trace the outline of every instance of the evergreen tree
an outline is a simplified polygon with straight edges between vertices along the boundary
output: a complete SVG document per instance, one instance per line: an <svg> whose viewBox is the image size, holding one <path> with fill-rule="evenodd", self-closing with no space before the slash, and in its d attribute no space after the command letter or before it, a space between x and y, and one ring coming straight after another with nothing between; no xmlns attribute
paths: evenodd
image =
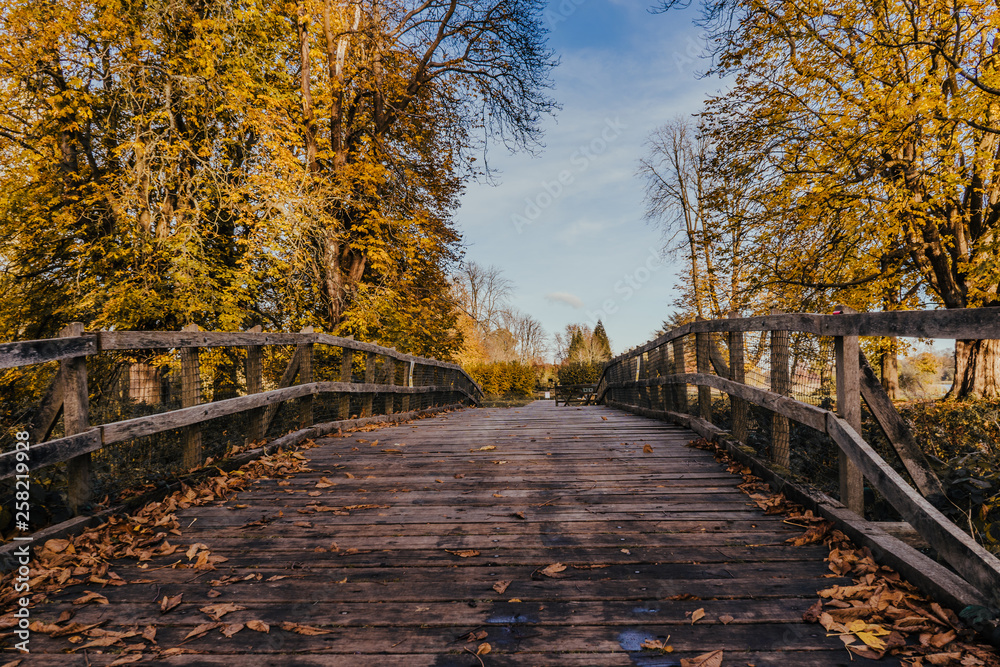
<svg viewBox="0 0 1000 667"><path fill-rule="evenodd" d="M599 319L592 335L593 342L592 345L595 355L597 361L608 361L613 357L610 342L603 324Z"/></svg>

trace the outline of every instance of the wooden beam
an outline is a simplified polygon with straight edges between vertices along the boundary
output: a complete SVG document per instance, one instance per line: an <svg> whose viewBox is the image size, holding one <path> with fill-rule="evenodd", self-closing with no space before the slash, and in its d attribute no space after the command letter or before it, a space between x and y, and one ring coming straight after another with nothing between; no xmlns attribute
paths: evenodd
<svg viewBox="0 0 1000 667"><path fill-rule="evenodd" d="M377 355L373 352L367 352L365 358L365 365L364 380L365 384L374 384L375 378ZM371 417L373 408L373 395L365 395L362 399L361 418Z"/></svg>
<svg viewBox="0 0 1000 667"><path fill-rule="evenodd" d="M89 431L89 395L86 362L86 356L77 356L60 360L60 372L63 382L63 417L65 436L71 436ZM91 456L89 451L75 456L67 460L67 473L68 479L67 500L70 511L76 516L90 507L92 491ZM60 336L68 338L81 337L84 331L84 325L78 321L68 325L60 332Z"/></svg>
<svg viewBox="0 0 1000 667"><path fill-rule="evenodd" d="M196 424L252 409L275 405L282 402L320 393L337 393L366 394L375 393L426 394L449 390L450 388L430 385L410 388L390 385L334 382L312 382L246 396L238 397L103 425L105 445Z"/></svg>
<svg viewBox="0 0 1000 667"><path fill-rule="evenodd" d="M98 352L97 335L85 335L81 326L78 335L70 336L64 336L60 333L59 338L6 343L0 345L0 369L19 367L95 354Z"/></svg>
<svg viewBox="0 0 1000 667"><path fill-rule="evenodd" d="M278 385L277 389L285 389L293 384L298 373L301 356L301 350L297 348L286 366ZM268 404L264 412L263 429L264 438L270 427L270 425L279 407L277 403Z"/></svg>
<svg viewBox="0 0 1000 667"><path fill-rule="evenodd" d="M345 383L351 383L353 379L353 361L354 351L346 347L341 349L342 356L341 359L341 381ZM350 394L345 394L340 398L338 416L342 420L350 418L350 404L351 398Z"/></svg>
<svg viewBox="0 0 1000 667"><path fill-rule="evenodd" d="M180 350L181 370L181 402L183 409L201 404L200 371L199 347L185 347ZM189 470L199 467L202 462L202 442L200 426L195 424L185 427L183 435L183 444L182 465L184 469ZM184 327L182 331L188 333L199 332L199 326L192 323Z"/></svg>
<svg viewBox="0 0 1000 667"><path fill-rule="evenodd" d="M38 443L47 441L63 410L63 394L66 381L61 364L59 369L42 400L29 428L31 442Z"/></svg>
<svg viewBox="0 0 1000 667"><path fill-rule="evenodd" d="M743 332L729 332L729 365L730 373L727 377L733 381L741 384L745 383L744 341ZM748 406L745 400L734 394L729 394L733 437L741 443L746 443L748 435ZM737 318L739 314L734 311L729 313L729 318Z"/></svg>
<svg viewBox="0 0 1000 667"><path fill-rule="evenodd" d="M101 427L92 427L85 431L57 439L44 442L31 446L28 450L28 458L25 462L29 471L36 470L59 462L72 460L103 448ZM17 474L17 451L11 451L0 454L0 480Z"/></svg>
<svg viewBox="0 0 1000 667"><path fill-rule="evenodd" d="M673 341L674 374L678 376L684 375L686 370L684 343L684 338L679 338ZM675 386L674 391L675 398L674 403L678 412L684 413L688 413L688 405L687 386L683 384Z"/></svg>
<svg viewBox="0 0 1000 667"><path fill-rule="evenodd" d="M246 391L249 395L263 392L262 369L263 346L259 345L247 346L245 371L246 383ZM264 428L264 410L258 408L249 411L247 423L247 431L244 443L248 444L264 440L265 433ZM258 325L248 331L248 333L258 334L262 332L262 327Z"/></svg>
<svg viewBox="0 0 1000 667"><path fill-rule="evenodd" d="M770 383L771 391L785 397L790 394L789 359L789 330L773 330L771 335L770 350ZM772 415L771 449L770 456L772 462L785 468L790 468L790 426L787 416L777 412ZM772 315L779 315L780 311L772 310Z"/></svg>
<svg viewBox="0 0 1000 667"><path fill-rule="evenodd" d="M313 342L303 342L298 345L299 361L299 384L308 384L313 382L312 366L313 354ZM303 428L312 425L313 421L313 398L311 394L302 397L300 403L300 427ZM302 329L302 333L307 334L313 334L313 326L308 326Z"/></svg>
<svg viewBox="0 0 1000 667"><path fill-rule="evenodd" d="M966 580L985 594L991 597L994 604L1000 603L1000 561L941 513L905 481L869 446L851 425L829 412L826 431L847 454L869 482L932 547Z"/></svg>
<svg viewBox="0 0 1000 667"><path fill-rule="evenodd" d="M612 359L612 363L617 363L692 333L712 331L720 332L741 331L798 331L824 336L858 335L863 336L891 336L970 339L1000 339L1000 307L969 309L949 309L922 311L897 311L832 315L805 313L786 313L766 316L700 321L680 326L638 347Z"/></svg>
<svg viewBox="0 0 1000 667"><path fill-rule="evenodd" d="M710 356L710 339L711 333L707 332L699 332L695 334L696 344L696 367L699 374L709 374ZM701 419L711 423L712 419L711 388L703 385L698 385L698 393L699 415ZM700 317L696 320L703 321Z"/></svg>
<svg viewBox="0 0 1000 667"><path fill-rule="evenodd" d="M861 433L861 404L859 358L860 352L858 336L836 336L835 341L837 408L838 414L857 431ZM851 458L842 449L838 452L839 472L840 500L846 507L860 516L864 518L864 481L861 472L854 464ZM838 306L837 310L845 313L849 310L844 306Z"/></svg>
<svg viewBox="0 0 1000 667"><path fill-rule="evenodd" d="M945 498L945 493L940 481L932 469L923 451L914 439L906 423L896 409L877 376L868 363L863 352L859 350L860 380L860 388L861 394L884 434L896 451L918 490L926 497L933 501Z"/></svg>

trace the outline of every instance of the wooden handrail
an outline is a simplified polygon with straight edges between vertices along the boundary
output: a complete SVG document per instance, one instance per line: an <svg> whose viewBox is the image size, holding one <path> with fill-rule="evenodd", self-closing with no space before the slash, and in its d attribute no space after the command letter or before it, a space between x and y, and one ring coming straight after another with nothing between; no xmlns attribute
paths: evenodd
<svg viewBox="0 0 1000 667"><path fill-rule="evenodd" d="M963 340L1000 339L1000 306L988 308L829 314L796 313L713 320L702 320L682 325L638 347L617 356L608 363L613 363L636 356L691 333L718 332L743 332L788 330L823 336L891 336L959 339Z"/></svg>
<svg viewBox="0 0 1000 667"><path fill-rule="evenodd" d="M858 336L927 336L977 340L1000 337L1000 308L985 308L960 311L902 311L886 313L856 313L844 311L834 315L792 314L693 322L675 329L606 363L598 384L598 400L614 407L652 412L649 387L681 387L683 392L656 392L658 400L686 413L686 384L727 393L733 401L751 403L829 435L841 452L841 494L846 487L851 497L843 503L856 512L864 512L859 499L862 475L963 578L1000 604L1000 561L941 513L890 466L860 436L860 402L862 395L922 492L929 497L941 495L941 485L905 429L905 425L873 375L856 343ZM796 331L836 338L838 406L841 415L787 396L787 387L779 380L770 391L745 384L742 377L732 379L708 373L708 348L703 335L699 335L697 373L685 372L682 348L684 335L712 332L740 333L749 331ZM672 372L661 373L658 377L640 377L635 370L652 350L663 350L672 342L676 351ZM743 359L742 338L731 338L731 362ZM641 398L630 403L618 400L619 390L634 390ZM679 415L668 409L659 411L666 415Z"/></svg>
<svg viewBox="0 0 1000 667"><path fill-rule="evenodd" d="M372 399L376 394L389 397L378 404L379 411L395 412L397 394L402 412L410 412L410 395L430 395L430 404L437 405L453 397L479 405L483 396L482 388L457 364L411 355L376 345L305 330L301 333L263 333L257 328L248 332L203 332L192 326L178 332L84 331L79 322L66 327L58 339L15 342L0 345L0 368L14 368L59 361L60 368L30 431L38 439L47 438L61 410L66 418L67 437L33 443L27 451L0 453L0 479L64 461L70 464L69 492L71 508L75 513L89 503L91 489L89 456L104 446L175 429L184 429L184 467L189 468L202 464L200 424L217 418L244 412L250 413L247 436L251 442L263 437L279 403L300 398L299 426L308 427L313 424L312 396L335 393L343 397L338 403L340 415L346 419L352 395L362 395L362 418L371 416L375 407ZM174 349L181 353L182 408L97 426L88 424L86 357L111 350ZM200 404L199 381L199 349L215 347L247 347L247 395ZM261 350L266 346L296 346L296 350L283 375L277 389L261 392ZM313 382L313 348L318 345L342 348L339 382ZM365 382L351 382L353 354L362 351L366 359ZM420 380L426 384L414 386L414 370L419 368L434 372ZM384 359L383 369L376 380L376 358ZM404 370L403 384L396 384L396 367Z"/></svg>

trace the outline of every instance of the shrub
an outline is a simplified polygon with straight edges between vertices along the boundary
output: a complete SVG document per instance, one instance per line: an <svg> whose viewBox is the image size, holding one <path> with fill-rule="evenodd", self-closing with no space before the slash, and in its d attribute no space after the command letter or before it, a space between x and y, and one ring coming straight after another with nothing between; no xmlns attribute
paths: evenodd
<svg viewBox="0 0 1000 667"><path fill-rule="evenodd" d="M601 362L579 362L565 364L559 367L558 372L559 384L563 385L582 384L592 384L597 383L600 378L604 364Z"/></svg>
<svg viewBox="0 0 1000 667"><path fill-rule="evenodd" d="M493 362L474 364L466 368L470 376L480 384L485 394L492 396L511 397L530 396L536 383L535 371L531 366L518 362Z"/></svg>

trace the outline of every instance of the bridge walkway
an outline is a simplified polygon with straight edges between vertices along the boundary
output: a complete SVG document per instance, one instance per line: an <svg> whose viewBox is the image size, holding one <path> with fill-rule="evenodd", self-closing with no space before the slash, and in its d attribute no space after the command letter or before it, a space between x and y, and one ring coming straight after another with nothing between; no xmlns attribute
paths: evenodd
<svg viewBox="0 0 1000 667"><path fill-rule="evenodd" d="M102 588L91 582L71 586L33 610L33 620L52 623L73 613L73 621L131 635L104 648L35 632L25 665L163 664L168 665L667 665L720 649L726 665L791 666L876 664L846 652L840 640L801 618L823 588L852 582L829 573L823 546L791 546L785 541L804 530L762 512L737 487L743 479L724 470L710 453L686 446L696 436L682 428L600 406L564 407L538 401L523 408L463 410L377 430L321 439L304 453L310 470L261 480L230 498L177 511L181 535L168 538L182 550L144 563L117 561L111 569L129 584ZM219 559L211 572L175 567L191 544ZM86 590L100 593L109 603L73 604ZM645 640L664 641L671 653L641 648ZM162 614L162 600L180 595L180 604ZM125 646L140 658L121 654Z"/></svg>

